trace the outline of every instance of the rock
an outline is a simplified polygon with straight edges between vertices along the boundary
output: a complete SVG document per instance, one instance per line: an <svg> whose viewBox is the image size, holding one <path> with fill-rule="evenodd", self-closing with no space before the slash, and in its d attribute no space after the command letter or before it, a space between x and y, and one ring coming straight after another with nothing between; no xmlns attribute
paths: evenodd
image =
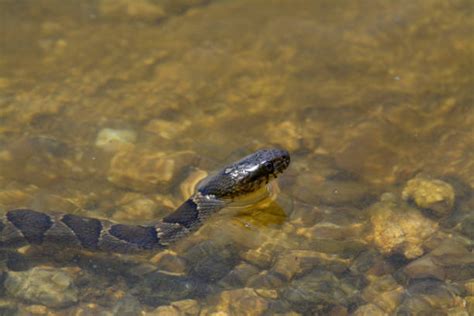
<svg viewBox="0 0 474 316"><path fill-rule="evenodd" d="M191 124L191 120L180 120L179 122L175 122L167 120L157 119L153 119L145 126L145 130L156 134L165 139L169 140L175 139L187 129Z"/></svg>
<svg viewBox="0 0 474 316"><path fill-rule="evenodd" d="M269 267L273 258L273 254L267 249L261 247L257 249L251 249L242 254L241 257L244 260L260 268L264 269Z"/></svg>
<svg viewBox="0 0 474 316"><path fill-rule="evenodd" d="M273 289L282 287L284 283L283 276L280 275L271 271L267 271L265 270L256 275L250 277L246 285L253 288L260 289Z"/></svg>
<svg viewBox="0 0 474 316"><path fill-rule="evenodd" d="M168 304L171 302L182 300L194 297L200 297L206 294L209 290L206 284L194 278L187 276L183 276L170 273L165 273L161 271L154 271L143 276L133 289L132 292L141 302L153 306Z"/></svg>
<svg viewBox="0 0 474 316"><path fill-rule="evenodd" d="M317 270L299 279L295 279L290 285L280 290L280 296L285 298L292 306L296 311L310 314L318 305L322 304L326 305L331 304L344 306L348 306L356 301L357 289L353 287L350 283L343 280L339 280L335 275L330 272L321 270Z"/></svg>
<svg viewBox="0 0 474 316"><path fill-rule="evenodd" d="M355 316L386 316L387 314L381 309L376 305L372 304L367 304L359 307L358 307L352 315Z"/></svg>
<svg viewBox="0 0 474 316"><path fill-rule="evenodd" d="M16 303L10 299L4 298L3 299L4 294L2 289L2 297L0 300L0 315L18 315L18 308Z"/></svg>
<svg viewBox="0 0 474 316"><path fill-rule="evenodd" d="M101 0L98 7L101 14L108 17L119 18L127 17L136 19L140 20L151 21L156 21L161 18L165 17L165 12L163 8L158 4L152 1L146 0Z"/></svg>
<svg viewBox="0 0 474 316"><path fill-rule="evenodd" d="M456 288L453 284L447 284L441 281L430 279L425 279L418 281L412 282L406 291L410 295L405 295L403 301L398 307L394 314L399 315L425 315L430 314L451 315L468 315L466 308L466 303L463 298L460 297L460 289ZM448 312L453 310L452 314Z"/></svg>
<svg viewBox="0 0 474 316"><path fill-rule="evenodd" d="M350 260L340 258L338 255L330 254L308 250L292 250L283 253L278 257L271 270L283 276L287 279L285 280L290 280L294 277L305 273L313 269L318 266L322 267L326 267L333 272L339 273L347 269L350 264Z"/></svg>
<svg viewBox="0 0 474 316"><path fill-rule="evenodd" d="M472 216L468 216L462 220L460 229L462 233L466 236L471 239L474 239L474 215Z"/></svg>
<svg viewBox="0 0 474 316"><path fill-rule="evenodd" d="M219 280L231 271L238 261L238 255L236 250L230 245L220 244L211 240L207 240L198 244L187 250L183 257L187 261L190 268L189 274L199 279L209 282L214 282Z"/></svg>
<svg viewBox="0 0 474 316"><path fill-rule="evenodd" d="M200 306L197 300L188 299L186 300L177 301L170 304L174 307L182 314L180 315L188 315L190 316L195 315L199 315L200 310Z"/></svg>
<svg viewBox="0 0 474 316"><path fill-rule="evenodd" d="M374 304L380 308L386 313L391 314L397 307L400 303L402 299L404 292L404 288L395 281L391 275L387 275L379 278L373 278L373 281L363 290L362 294L362 298L366 301L370 303Z"/></svg>
<svg viewBox="0 0 474 316"><path fill-rule="evenodd" d="M446 273L443 268L437 265L429 255L423 257L409 263L404 269L404 273L409 277L413 279L420 278L433 278L441 280L444 280L446 276Z"/></svg>
<svg viewBox="0 0 474 316"><path fill-rule="evenodd" d="M109 168L107 178L110 182L118 186L139 191L146 191L155 190L159 187L166 187L170 185L173 178L182 168L192 163L194 156L191 152L182 152L171 154L160 152L152 152L140 150L128 150L117 152L112 159Z"/></svg>
<svg viewBox="0 0 474 316"><path fill-rule="evenodd" d="M474 315L474 296L469 296L465 298L466 302L466 308L468 315Z"/></svg>
<svg viewBox="0 0 474 316"><path fill-rule="evenodd" d="M370 221L372 225L372 232L367 237L367 241L372 241L375 245L382 253L387 255L395 253L403 254L406 258L411 259L421 256L424 252L422 246L423 242L438 230L438 224L431 220L423 216L419 210L412 208L388 194L384 194L380 202L376 203L370 207Z"/></svg>
<svg viewBox="0 0 474 316"><path fill-rule="evenodd" d="M116 151L121 149L125 149L131 147L136 140L137 136L135 131L131 130L121 129L104 128L99 131L94 145L98 147L107 151Z"/></svg>
<svg viewBox="0 0 474 316"><path fill-rule="evenodd" d="M370 276L371 275L380 276L386 274L390 274L394 272L394 267L390 263L386 261L380 253L374 249L371 249L360 254L353 262L350 268L350 270L353 274Z"/></svg>
<svg viewBox="0 0 474 316"><path fill-rule="evenodd" d="M157 307L154 311L144 314L147 316L182 316L182 315L177 308L174 307L169 305L165 305L167 306L161 306Z"/></svg>
<svg viewBox="0 0 474 316"><path fill-rule="evenodd" d="M213 306L206 307L202 312L203 315L250 315L262 315L269 309L269 301L257 294L255 290L250 288L243 288L234 290L224 291L220 293L217 303Z"/></svg>
<svg viewBox="0 0 474 316"><path fill-rule="evenodd" d="M474 279L471 279L469 280L464 283L464 287L469 295L474 295Z"/></svg>
<svg viewBox="0 0 474 316"><path fill-rule="evenodd" d="M165 250L160 252L149 261L154 264L159 270L171 273L178 274L184 274L187 269L185 260L180 257L174 252L170 250Z"/></svg>
<svg viewBox="0 0 474 316"><path fill-rule="evenodd" d="M161 214L157 214L157 209L158 207L156 202L150 199L141 197L136 197L138 198L133 198L129 201L125 202L125 204L118 203L120 206L117 211L113 214L112 219L116 221L123 222L130 222L134 220L151 220L157 218Z"/></svg>
<svg viewBox="0 0 474 316"><path fill-rule="evenodd" d="M74 176L79 178L83 176L84 172L83 167L79 165L76 151L67 144L58 139L47 136L36 136L32 137L26 137L17 139L7 146L2 145L5 149L0 152L1 172L2 177L24 181L28 178L28 183L40 186L62 179ZM54 166L54 168L45 168L45 166Z"/></svg>
<svg viewBox="0 0 474 316"><path fill-rule="evenodd" d="M141 314L141 312L142 308L140 303L136 297L129 295L127 295L116 302L115 301L113 308L112 307L113 313L113 315L136 316Z"/></svg>
<svg viewBox="0 0 474 316"><path fill-rule="evenodd" d="M258 268L250 264L243 262L234 267L225 277L220 280L219 284L221 284L225 287L243 287L251 277L256 275L260 272Z"/></svg>
<svg viewBox="0 0 474 316"><path fill-rule="evenodd" d="M323 239L330 239L339 240L359 238L362 234L365 227L364 223L353 223L345 225L339 225L334 223L328 222L320 222L309 228L300 228L295 232L299 235L302 235L309 239L315 237Z"/></svg>
<svg viewBox="0 0 474 316"><path fill-rule="evenodd" d="M5 287L10 295L20 299L50 307L63 307L71 305L78 301L78 290L73 283L72 277L64 270L36 267L28 271L20 272L9 272L5 283Z"/></svg>
<svg viewBox="0 0 474 316"><path fill-rule="evenodd" d="M436 215L440 217L445 216L450 214L453 208L455 197L455 193L453 188L450 184L440 180L421 178L415 178L408 181L402 192L402 198L405 200L413 200L418 207L423 209L427 209L431 211Z"/></svg>
<svg viewBox="0 0 474 316"><path fill-rule="evenodd" d="M474 253L466 248L463 244L452 239L446 239L437 247L431 251L430 255L437 264L444 266L453 266L474 265Z"/></svg>

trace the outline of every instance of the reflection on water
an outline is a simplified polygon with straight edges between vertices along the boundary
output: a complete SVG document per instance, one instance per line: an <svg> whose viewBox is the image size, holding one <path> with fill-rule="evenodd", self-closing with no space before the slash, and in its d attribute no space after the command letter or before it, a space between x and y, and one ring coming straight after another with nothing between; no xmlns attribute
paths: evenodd
<svg viewBox="0 0 474 316"><path fill-rule="evenodd" d="M261 147L280 146L292 152L292 167L279 179L280 197L270 206L224 213L209 221L199 232L163 252L136 256L117 256L41 248L23 248L18 252L1 250L1 312L7 314L207 315L215 313L234 315L350 315L417 315L436 311L452 315L474 314L474 195L473 26L473 9L470 1L275 1L225 1L109 0L70 2L52 1L1 1L0 6L2 29L0 56L0 209L6 210L18 207L61 211L138 224L162 217L179 205L206 174Z"/></svg>

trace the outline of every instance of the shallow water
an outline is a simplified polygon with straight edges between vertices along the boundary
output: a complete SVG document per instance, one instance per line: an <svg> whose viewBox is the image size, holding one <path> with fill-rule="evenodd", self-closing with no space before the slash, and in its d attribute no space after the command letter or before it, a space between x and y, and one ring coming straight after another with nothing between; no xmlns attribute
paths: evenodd
<svg viewBox="0 0 474 316"><path fill-rule="evenodd" d="M367 315L474 314L474 127L473 91L474 22L472 1L275 1L139 0L49 1L0 1L0 210L22 207L68 212L130 223L144 223L166 215L191 194L196 183L212 171L261 147L283 147L292 153L292 166L278 181L278 198L246 209L225 210L196 233L165 252L138 256L117 256L41 248L0 252L1 279L0 313L15 314L191 315L219 313L233 315ZM57 301L42 292L61 297Z"/></svg>

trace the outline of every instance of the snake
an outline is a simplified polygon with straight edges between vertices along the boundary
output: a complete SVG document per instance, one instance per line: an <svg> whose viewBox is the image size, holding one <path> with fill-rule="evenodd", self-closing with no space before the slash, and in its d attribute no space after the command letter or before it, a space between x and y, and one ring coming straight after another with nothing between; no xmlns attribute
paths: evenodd
<svg viewBox="0 0 474 316"><path fill-rule="evenodd" d="M44 212L27 208L20 208L7 211L0 219L0 248L15 249L28 245L51 245L68 248L79 248L92 251L100 251L118 253L131 253L139 251L154 251L166 248L189 234L198 230L206 221L211 216L241 198L249 195L265 187L271 181L277 178L290 164L290 155L286 150L274 148L259 150L237 161L226 166L202 180L197 186L194 193L176 209L164 217L147 225L137 225L118 223L109 220L86 217L68 213L50 212Z"/></svg>

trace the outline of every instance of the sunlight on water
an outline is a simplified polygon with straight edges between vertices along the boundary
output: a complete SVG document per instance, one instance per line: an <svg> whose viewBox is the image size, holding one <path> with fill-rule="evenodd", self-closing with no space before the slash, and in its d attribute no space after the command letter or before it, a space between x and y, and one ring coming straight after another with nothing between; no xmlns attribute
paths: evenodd
<svg viewBox="0 0 474 316"><path fill-rule="evenodd" d="M170 249L135 255L102 254L47 245L0 250L0 315L276 315L474 315L474 116L473 103L474 9L470 0L442 1L271 1L148 0L22 1L0 1L0 209L2 213L15 208L62 212L132 224L150 223L169 214L191 195L197 184L211 172L260 148L281 147L290 151L292 163L268 198L262 191L237 203L210 219L200 230L174 244ZM0 221L0 245L10 232Z"/></svg>

